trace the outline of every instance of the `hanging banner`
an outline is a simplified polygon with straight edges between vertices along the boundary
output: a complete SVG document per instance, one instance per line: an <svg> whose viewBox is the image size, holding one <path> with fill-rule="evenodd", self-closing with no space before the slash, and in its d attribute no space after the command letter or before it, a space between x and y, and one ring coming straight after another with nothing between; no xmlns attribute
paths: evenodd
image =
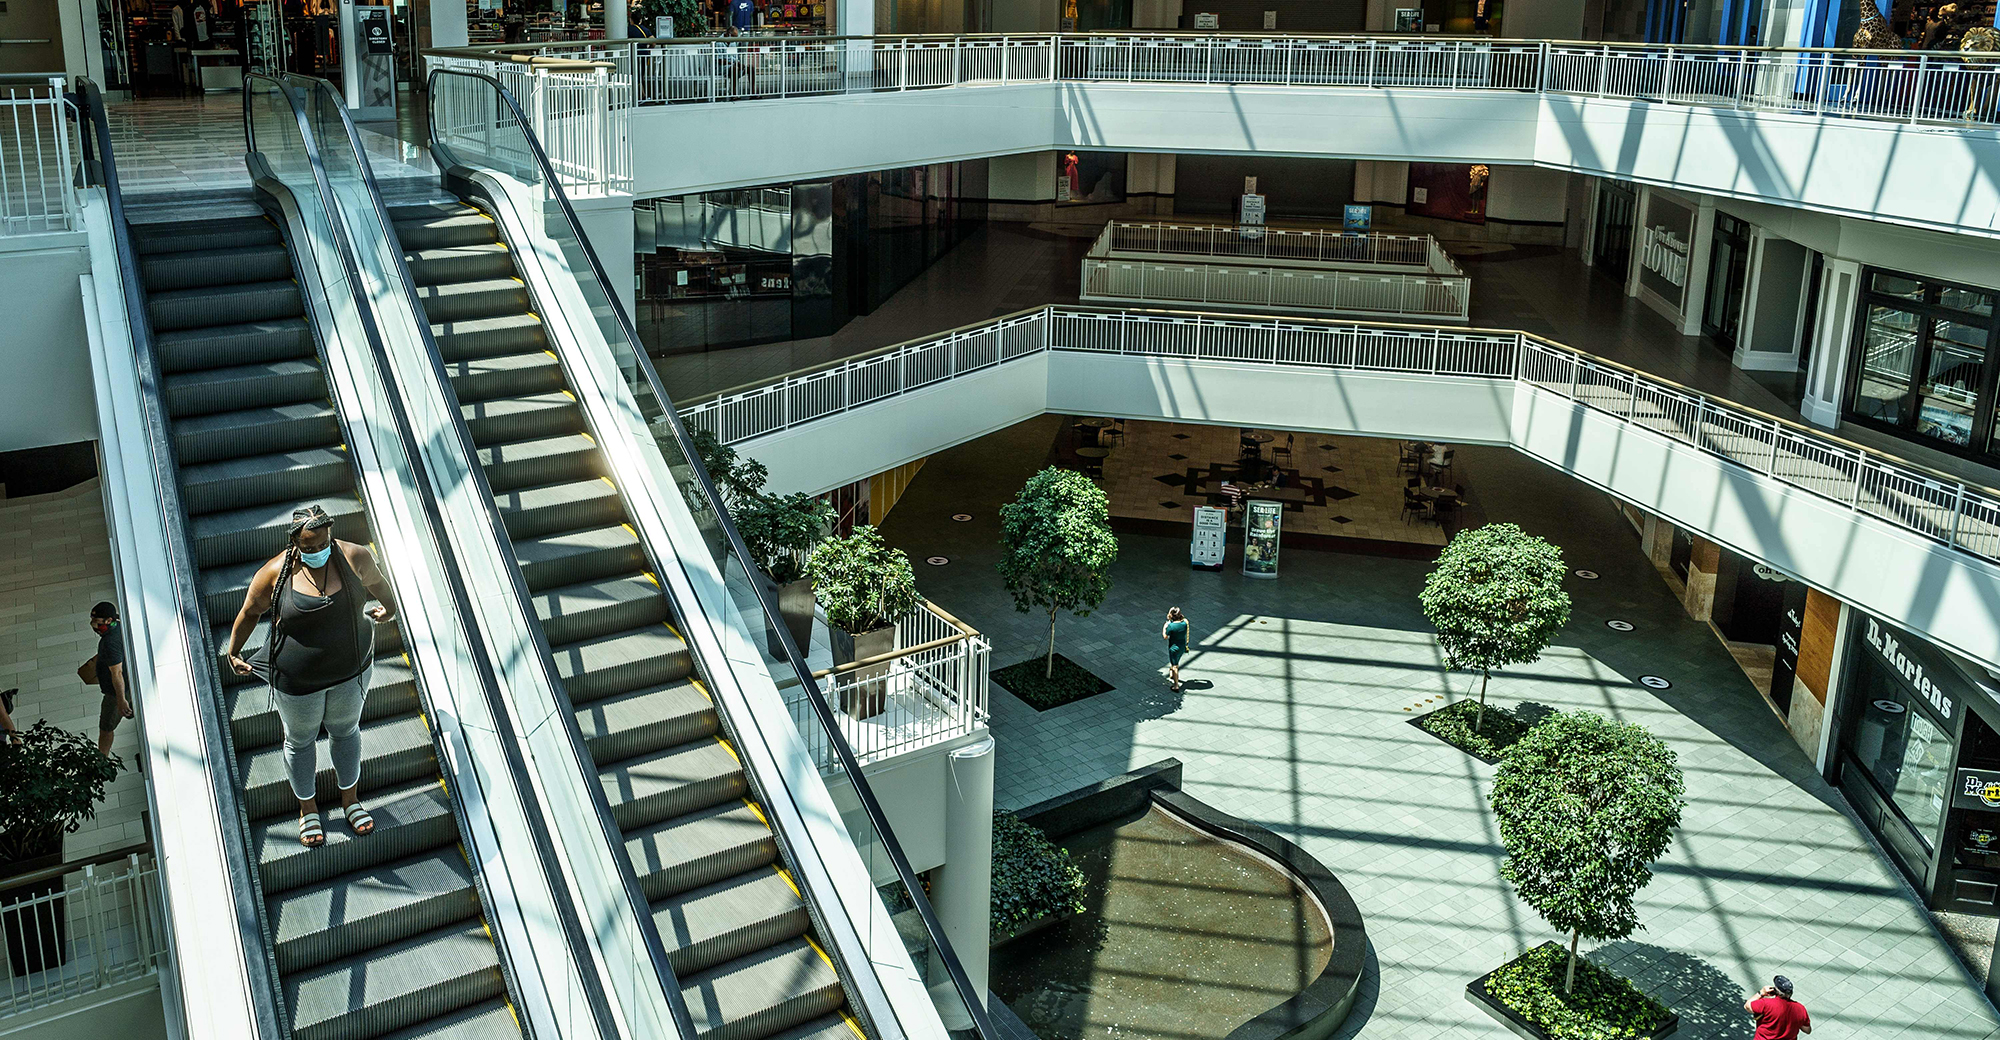
<svg viewBox="0 0 2000 1040"><path fill-rule="evenodd" d="M1223 567L1225 549L1227 518L1226 510L1211 506L1195 506L1193 512L1193 532L1190 551L1191 564L1193 568L1220 571Z"/></svg>
<svg viewBox="0 0 2000 1040"><path fill-rule="evenodd" d="M1283 504L1275 501L1253 499L1246 502L1244 525L1245 539L1242 572L1246 576L1262 578L1276 578L1277 572Z"/></svg>

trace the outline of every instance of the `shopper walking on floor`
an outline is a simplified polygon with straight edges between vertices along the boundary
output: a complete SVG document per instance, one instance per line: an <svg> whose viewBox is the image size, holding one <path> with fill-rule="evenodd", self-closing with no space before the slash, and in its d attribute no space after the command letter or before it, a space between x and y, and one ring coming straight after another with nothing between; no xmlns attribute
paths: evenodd
<svg viewBox="0 0 2000 1040"><path fill-rule="evenodd" d="M1757 997L1745 1002L1744 1008L1755 1017L1756 1028L1753 1040L1794 1040L1802 1033L1811 1034L1812 1026L1808 1012L1802 1004L1793 999L1794 985L1787 976L1779 975L1773 978L1772 984L1763 988Z"/></svg>
<svg viewBox="0 0 2000 1040"><path fill-rule="evenodd" d="M110 756L116 729L122 721L135 716L128 681L124 637L117 607L109 601L100 601L90 610L89 625L99 636L97 652L93 659L96 681L102 695L99 718L99 747L102 754Z"/></svg>
<svg viewBox="0 0 2000 1040"><path fill-rule="evenodd" d="M374 651L373 625L392 621L396 612L392 592L367 547L334 538L331 518L317 505L293 511L287 550L265 563L253 578L233 627L225 658L237 676L258 675L271 685L284 731L283 754L292 790L299 802L301 843L309 848L324 845L325 836L316 801L317 773L316 739L323 726L328 735L335 778L347 825L357 836L372 833L374 820L358 799L361 761L360 717L370 681ZM272 612L272 628L263 648L247 661L239 654L265 612ZM364 590L381 604L364 610Z"/></svg>
<svg viewBox="0 0 2000 1040"><path fill-rule="evenodd" d="M1189 628L1189 623L1179 607L1175 606L1169 609L1162 631L1162 635L1167 644L1169 685L1171 690L1178 692L1181 688L1180 662L1187 649Z"/></svg>

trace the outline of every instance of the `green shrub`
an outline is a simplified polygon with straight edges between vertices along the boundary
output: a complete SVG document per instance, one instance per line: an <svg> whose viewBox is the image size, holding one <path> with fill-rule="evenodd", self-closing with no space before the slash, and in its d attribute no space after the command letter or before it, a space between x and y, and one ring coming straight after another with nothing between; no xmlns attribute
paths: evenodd
<svg viewBox="0 0 2000 1040"><path fill-rule="evenodd" d="M1486 711L1483 730L1475 729L1476 721L1481 709L1478 701L1462 700L1448 704L1418 720L1418 727L1459 749L1491 761L1497 761L1503 751L1518 740L1528 728L1516 715L1497 707Z"/></svg>
<svg viewBox="0 0 2000 1040"><path fill-rule="evenodd" d="M1055 846L1044 833L1010 813L996 812L993 821L991 904L990 931L995 942L1009 937L1025 925L1040 918L1082 912L1085 878L1071 860L1068 851Z"/></svg>
<svg viewBox="0 0 2000 1040"><path fill-rule="evenodd" d="M1584 960L1579 965L1573 992L1564 993L1565 951L1556 943L1545 943L1494 972L1485 982L1487 994L1557 1040L1626 1040L1648 1036L1669 1018L1669 1010L1637 989L1631 982Z"/></svg>
<svg viewBox="0 0 2000 1040"><path fill-rule="evenodd" d="M100 753L94 738L61 729L44 720L22 733L19 743L0 742L0 790L8 793L0 802L0 865L58 850L62 835L76 832L83 822L93 818L107 786L124 765L121 759Z"/></svg>
<svg viewBox="0 0 2000 1040"><path fill-rule="evenodd" d="M816 596L830 625L847 633L859 635L894 623L922 602L906 553L885 544L874 526L858 526L848 538L822 540L809 553L805 570L814 582Z"/></svg>

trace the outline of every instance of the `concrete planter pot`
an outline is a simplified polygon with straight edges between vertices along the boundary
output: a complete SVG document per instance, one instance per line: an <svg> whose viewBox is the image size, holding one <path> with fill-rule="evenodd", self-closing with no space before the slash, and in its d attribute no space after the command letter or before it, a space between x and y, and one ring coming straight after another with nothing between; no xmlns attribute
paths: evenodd
<svg viewBox="0 0 2000 1040"><path fill-rule="evenodd" d="M841 674L841 710L855 719L867 719L882 712L886 703L887 681L877 677L886 676L892 665L886 662ZM836 628L830 630L834 662L839 666L889 653L895 649L897 632L893 624L862 633L848 633Z"/></svg>
<svg viewBox="0 0 2000 1040"><path fill-rule="evenodd" d="M1494 998L1486 989L1486 983L1498 969L1467 984L1465 991L1468 1000L1486 1012L1522 1040L1549 1040L1549 1034ZM1664 1023L1646 1035L1646 1040L1660 1040L1676 1032L1679 1023L1678 1015L1671 1012ZM1563 948L1558 944L1549 942L1542 945Z"/></svg>

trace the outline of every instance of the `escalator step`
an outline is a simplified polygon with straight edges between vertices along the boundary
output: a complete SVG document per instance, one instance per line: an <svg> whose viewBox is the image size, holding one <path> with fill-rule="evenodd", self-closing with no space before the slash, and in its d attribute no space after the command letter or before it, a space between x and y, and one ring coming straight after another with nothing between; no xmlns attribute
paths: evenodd
<svg viewBox="0 0 2000 1040"><path fill-rule="evenodd" d="M446 361L452 361L547 349L548 343L545 327L538 316L526 312L493 317L449 322L433 322L433 335Z"/></svg>
<svg viewBox="0 0 2000 1040"><path fill-rule="evenodd" d="M497 242L499 238L496 224L483 213L474 211L466 214L440 215L405 220L391 214L395 232L405 252Z"/></svg>
<svg viewBox="0 0 2000 1040"><path fill-rule="evenodd" d="M274 223L262 216L212 220L130 224L134 250L142 256L179 252L250 248L283 244L282 234Z"/></svg>
<svg viewBox="0 0 2000 1040"><path fill-rule="evenodd" d="M512 277L517 269L512 254L502 242L487 243L416 250L405 255L415 285L426 286L455 282Z"/></svg>
<svg viewBox="0 0 2000 1040"><path fill-rule="evenodd" d="M208 369L302 358L317 364L317 354L311 326L301 317L235 324L208 326L194 329L163 333L156 336L155 343L163 372L169 375Z"/></svg>
<svg viewBox="0 0 2000 1040"><path fill-rule="evenodd" d="M773 1036L769 1040L866 1040L857 1028L850 1026L847 1019L836 1013L821 1017Z"/></svg>
<svg viewBox="0 0 2000 1040"><path fill-rule="evenodd" d="M692 660L685 643L663 624L655 624L604 637L556 646L553 652L557 672L574 703L583 703L635 689L678 681L692 674Z"/></svg>
<svg viewBox="0 0 2000 1040"><path fill-rule="evenodd" d="M614 765L601 771L599 780L614 819L626 832L740 799L748 792L747 779L733 754L719 742L711 740L689 743Z"/></svg>
<svg viewBox="0 0 2000 1040"><path fill-rule="evenodd" d="M803 936L811 927L810 913L790 880L775 869L751 872L652 903L650 912L675 973L682 978Z"/></svg>
<svg viewBox="0 0 2000 1040"><path fill-rule="evenodd" d="M604 479L593 479L519 489L495 494L494 501L510 537L518 540L538 537L549 534L621 523L626 517L618 490Z"/></svg>
<svg viewBox="0 0 2000 1040"><path fill-rule="evenodd" d="M526 286L519 278L510 277L425 286L418 290L418 296L430 321L436 323L527 313L531 306Z"/></svg>
<svg viewBox="0 0 2000 1040"><path fill-rule="evenodd" d="M758 1040L839 1010L844 1005L844 994L832 966L802 937L682 979L682 990L700 1040Z"/></svg>
<svg viewBox="0 0 2000 1040"><path fill-rule="evenodd" d="M315 359L298 358L181 373L164 377L164 397L169 415L175 419L257 407L323 400L327 395L323 373Z"/></svg>
<svg viewBox="0 0 2000 1040"><path fill-rule="evenodd" d="M485 472L489 486L497 493L530 486L588 479L603 476L603 461L595 442L587 434L571 434L491 445L477 449L478 463Z"/></svg>
<svg viewBox="0 0 2000 1040"><path fill-rule="evenodd" d="M343 439L339 423L331 405L323 400L262 407L177 420L170 425L178 459L182 465L339 444Z"/></svg>
<svg viewBox="0 0 2000 1040"><path fill-rule="evenodd" d="M140 259L141 278L148 292L206 287L240 283L289 280L294 275L289 252L281 243L151 254Z"/></svg>
<svg viewBox="0 0 2000 1040"><path fill-rule="evenodd" d="M250 456L182 467L179 474L182 503L189 515L199 516L275 503L287 518L297 503L352 490L354 478L352 460L343 446L309 448L291 452Z"/></svg>
<svg viewBox="0 0 2000 1040"><path fill-rule="evenodd" d="M720 724L713 703L692 682L683 682L648 688L591 702L573 711L594 764L603 767L717 734Z"/></svg>
<svg viewBox="0 0 2000 1040"><path fill-rule="evenodd" d="M459 836L449 796L435 776L367 794L364 800L377 826L367 837L355 837L339 820L326 827L327 842L318 849L307 848L299 843L296 811L252 824L251 831L260 853L260 871L267 896L436 849L456 849Z"/></svg>
<svg viewBox="0 0 2000 1040"><path fill-rule="evenodd" d="M147 304L152 329L157 333L211 326L296 317L305 314L303 298L295 282L283 280L148 293Z"/></svg>
<svg viewBox="0 0 2000 1040"><path fill-rule="evenodd" d="M467 1008L380 1039L385 1040L515 1040L523 1035L519 1024L510 1007L499 999Z"/></svg>
<svg viewBox="0 0 2000 1040"><path fill-rule="evenodd" d="M424 201L391 203L386 205L392 223L415 221L439 217L466 216L483 216L483 211L472 205L456 199L433 199Z"/></svg>
<svg viewBox="0 0 2000 1040"><path fill-rule="evenodd" d="M669 609L658 585L647 575L629 575L564 586L531 594L533 606L548 641L553 645L573 643L639 627L659 624L669 619Z"/></svg>
<svg viewBox="0 0 2000 1040"><path fill-rule="evenodd" d="M628 829L623 848L646 898L657 901L737 875L766 868L778 862L778 849L775 837L763 818L747 803L735 801L699 810L643 829Z"/></svg>
<svg viewBox="0 0 2000 1040"><path fill-rule="evenodd" d="M514 541L514 552L524 580L531 590L540 590L642 572L647 566L646 556L634 532L626 526L620 525Z"/></svg>
<svg viewBox="0 0 2000 1040"><path fill-rule="evenodd" d="M545 350L447 362L446 372L458 401L467 403L514 396L527 396L563 390L567 386L561 364L553 354Z"/></svg>
<svg viewBox="0 0 2000 1040"><path fill-rule="evenodd" d="M506 992L497 953L481 921L471 921L284 978L284 988L291 1014L293 1040L365 1040L472 1004L501 997Z"/></svg>
<svg viewBox="0 0 2000 1040"><path fill-rule="evenodd" d="M476 917L480 911L479 897L467 862L457 849L448 847L402 861L343 876L332 881L285 892L266 900L279 971L289 974ZM327 825L346 829L344 821L333 820Z"/></svg>
<svg viewBox="0 0 2000 1040"><path fill-rule="evenodd" d="M375 791L435 775L436 765L428 726L421 716L409 715L361 725L362 757L360 787L365 798ZM290 787L281 745L238 752L246 810L252 819L296 815L298 806ZM318 749L318 802L325 807L339 804L329 750L324 745Z"/></svg>
<svg viewBox="0 0 2000 1040"><path fill-rule="evenodd" d="M461 404L460 410L470 436L477 446L585 432L585 422L574 397L565 390L522 397Z"/></svg>

